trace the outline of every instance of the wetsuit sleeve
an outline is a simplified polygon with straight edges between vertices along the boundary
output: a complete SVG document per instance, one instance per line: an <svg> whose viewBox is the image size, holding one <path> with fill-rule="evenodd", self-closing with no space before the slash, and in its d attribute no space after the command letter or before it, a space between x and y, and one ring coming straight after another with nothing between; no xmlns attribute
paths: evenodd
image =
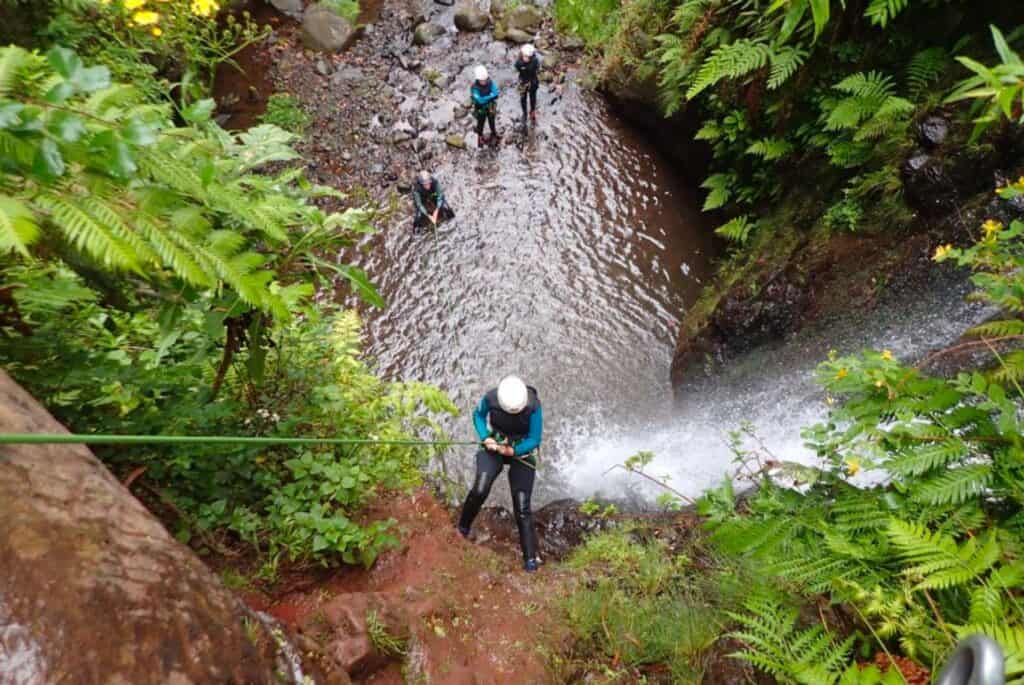
<svg viewBox="0 0 1024 685"><path fill-rule="evenodd" d="M414 187L412 193L414 201L414 205L418 214L426 214L425 208L423 204L422 198L418 188ZM418 180L413 182L418 184Z"/></svg>
<svg viewBox="0 0 1024 685"><path fill-rule="evenodd" d="M496 82L492 80L491 86L491 91L490 96L488 101L492 101L497 99L500 94L500 90Z"/></svg>
<svg viewBox="0 0 1024 685"><path fill-rule="evenodd" d="M484 440L491 434L488 425L488 416L490 408L486 394L481 399L474 412L473 418L474 426L480 440Z"/></svg>
<svg viewBox="0 0 1024 685"><path fill-rule="evenodd" d="M476 105L481 106L485 105L489 100L489 96L485 96L480 93L476 87L471 87L471 97L473 101Z"/></svg>
<svg viewBox="0 0 1024 685"><path fill-rule="evenodd" d="M515 456L521 456L530 452L539 447L541 441L543 426L542 409L539 405L530 417L529 432L525 438L515 445L514 452Z"/></svg>
<svg viewBox="0 0 1024 685"><path fill-rule="evenodd" d="M438 208L444 207L446 203L444 192L442 187L439 181L435 181L436 193L436 203Z"/></svg>

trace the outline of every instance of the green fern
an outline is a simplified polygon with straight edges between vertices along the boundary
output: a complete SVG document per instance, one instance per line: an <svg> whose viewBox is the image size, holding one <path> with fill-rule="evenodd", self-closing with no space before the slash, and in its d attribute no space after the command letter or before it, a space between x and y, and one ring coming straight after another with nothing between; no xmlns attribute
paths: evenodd
<svg viewBox="0 0 1024 685"><path fill-rule="evenodd" d="M914 499L930 505L937 505L963 502L971 498L976 497L985 491L991 483L994 476L991 464L975 464L957 468L921 482L915 489L913 494Z"/></svg>
<svg viewBox="0 0 1024 685"><path fill-rule="evenodd" d="M766 66L772 58L773 53L769 44L742 39L716 48L701 66L692 84L686 93L686 99L692 100L703 91L725 79L736 79L749 74Z"/></svg>
<svg viewBox="0 0 1024 685"><path fill-rule="evenodd" d="M10 197L0 196L0 253L17 252L24 256L29 256L28 248L38 239L40 232L33 213L23 202Z"/></svg>
<svg viewBox="0 0 1024 685"><path fill-rule="evenodd" d="M869 18L873 24L884 27L890 22L909 5L909 0L872 0L865 11L865 16Z"/></svg>
<svg viewBox="0 0 1024 685"><path fill-rule="evenodd" d="M735 186L737 179L734 173L719 173L708 176L700 186L710 191L705 201L703 207L703 211L709 211L720 208L727 204L733 193L732 189Z"/></svg>
<svg viewBox="0 0 1024 685"><path fill-rule="evenodd" d="M757 222L752 220L748 215L742 215L731 220L715 229L716 234L733 242L740 244L744 244L749 240L750 234L757 228Z"/></svg>
<svg viewBox="0 0 1024 685"><path fill-rule="evenodd" d="M835 683L845 669L854 638L850 637L838 644L819 624L800 631L795 630L798 610L786 608L774 601L755 598L744 603L746 614L728 613L731 618L740 624L740 629L729 633L730 637L744 643L745 650L729 655L748 662L785 682L810 683Z"/></svg>
<svg viewBox="0 0 1024 685"><path fill-rule="evenodd" d="M969 456L970 452L967 444L955 438L932 444L916 445L886 461L885 465L887 469L904 476L919 476L939 467L943 467Z"/></svg>
<svg viewBox="0 0 1024 685"><path fill-rule="evenodd" d="M793 150L793 145L788 140L777 138L765 138L751 144L746 150L747 154L755 155L760 157L767 161L771 161L779 159L788 155Z"/></svg>
<svg viewBox="0 0 1024 685"><path fill-rule="evenodd" d="M995 337L1024 336L1024 320L1015 319L988 322L974 327L968 330L964 335L993 338Z"/></svg>
<svg viewBox="0 0 1024 685"><path fill-rule="evenodd" d="M767 85L770 90L774 90L780 87L794 75L804 63L809 55L808 51L798 47L786 46L775 51L771 57L771 70Z"/></svg>
<svg viewBox="0 0 1024 685"><path fill-rule="evenodd" d="M908 91L912 98L917 99L930 87L937 83L953 64L949 54L943 47L932 47L916 53L907 67L906 79Z"/></svg>
<svg viewBox="0 0 1024 685"><path fill-rule="evenodd" d="M959 546L951 536L931 531L922 525L894 520L890 522L887 533L903 559L913 565L905 569L904 573L917 581L915 589L943 589L979 581L998 562L1001 556L1001 548L993 531L980 538L972 537Z"/></svg>

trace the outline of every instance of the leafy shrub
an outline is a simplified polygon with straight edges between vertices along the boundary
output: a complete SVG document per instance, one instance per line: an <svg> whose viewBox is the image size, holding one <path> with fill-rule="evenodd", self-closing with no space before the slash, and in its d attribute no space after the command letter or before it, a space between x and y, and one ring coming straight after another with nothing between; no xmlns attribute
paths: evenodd
<svg viewBox="0 0 1024 685"><path fill-rule="evenodd" d="M561 29L578 35L587 45L598 46L608 40L614 33L617 27L617 20L620 4L619 0L556 0L552 10L557 24Z"/></svg>
<svg viewBox="0 0 1024 685"><path fill-rule="evenodd" d="M356 22L361 11L360 5L358 0L325 0L320 3L327 7L340 16L352 23Z"/></svg>
<svg viewBox="0 0 1024 685"><path fill-rule="evenodd" d="M855 232L863 220L863 209L857 201L847 198L836 203L827 210L822 219L825 226L834 231L838 230L850 232Z"/></svg>
<svg viewBox="0 0 1024 685"><path fill-rule="evenodd" d="M673 557L661 543L638 543L629 530L615 530L593 536L570 558L569 565L582 575L586 582L568 598L566 607L569 624L577 640L576 653L592 658L597 654L629 668L666 664L672 675L672 682L697 682L702 668L704 653L720 632L719 612L687 593L686 557Z"/></svg>

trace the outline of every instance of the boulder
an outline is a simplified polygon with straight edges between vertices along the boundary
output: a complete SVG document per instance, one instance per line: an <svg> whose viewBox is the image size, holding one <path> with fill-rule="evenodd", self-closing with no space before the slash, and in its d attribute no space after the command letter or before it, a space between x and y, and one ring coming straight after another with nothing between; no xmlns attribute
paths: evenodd
<svg viewBox="0 0 1024 685"><path fill-rule="evenodd" d="M902 174L905 196L908 205L928 216L939 216L957 205L957 189L947 173L944 160L919 149L903 165Z"/></svg>
<svg viewBox="0 0 1024 685"><path fill-rule="evenodd" d="M483 30L490 24L490 16L478 7L475 2L465 2L456 8L454 15L454 24L459 31L466 32L478 32Z"/></svg>
<svg viewBox="0 0 1024 685"><path fill-rule="evenodd" d="M446 137L445 142L450 146L457 149L466 149L467 145L463 136L456 134L450 134Z"/></svg>
<svg viewBox="0 0 1024 685"><path fill-rule="evenodd" d="M261 623L189 548L179 543L84 445L41 444L0 446L0 683L50 683L71 681L84 685L122 683L272 683L280 666L273 651L276 643ZM66 429L4 372L0 370L0 431L7 433L66 433Z"/></svg>
<svg viewBox="0 0 1024 685"><path fill-rule="evenodd" d="M943 144L948 136L949 128L949 123L943 117L935 116L930 116L921 123L918 128L918 135L920 143L925 147L929 149L934 149Z"/></svg>
<svg viewBox="0 0 1024 685"><path fill-rule="evenodd" d="M270 4L279 11L293 18L298 19L302 17L304 5L303 0L270 0Z"/></svg>
<svg viewBox="0 0 1024 685"><path fill-rule="evenodd" d="M508 28L504 34L503 39L513 43L522 44L528 43L532 41L534 37L534 34L515 28Z"/></svg>
<svg viewBox="0 0 1024 685"><path fill-rule="evenodd" d="M318 4L310 6L306 11L302 23L302 40L307 47L316 50L327 52L338 52L347 47L356 36L356 31L352 24L329 8Z"/></svg>
<svg viewBox="0 0 1024 685"><path fill-rule="evenodd" d="M404 120L400 120L394 124L391 130L390 137L391 142L397 144L415 138L417 134L415 128L410 124Z"/></svg>
<svg viewBox="0 0 1024 685"><path fill-rule="evenodd" d="M430 21L421 23L415 28L413 40L414 44L424 46L433 44L437 39L446 34L446 30L443 27L436 23Z"/></svg>
<svg viewBox="0 0 1024 685"><path fill-rule="evenodd" d="M386 652L376 645L371 637L371 632L382 631L399 645L410 640L412 623L432 613L437 609L435 602L409 589L403 592L370 593L352 593L339 595L324 604L298 627L301 633L316 638L327 638L326 651L336 667L352 675L364 677L385 666L391 661L400 658L400 654ZM371 615L374 623L371 631Z"/></svg>
<svg viewBox="0 0 1024 685"><path fill-rule="evenodd" d="M535 32L540 26L544 18L544 14L538 7L528 4L519 4L507 12L504 18L503 23L508 30L517 29L528 32Z"/></svg>
<svg viewBox="0 0 1024 685"><path fill-rule="evenodd" d="M489 11L492 18L496 21L503 17L506 9L506 4L505 0L491 0Z"/></svg>
<svg viewBox="0 0 1024 685"><path fill-rule="evenodd" d="M338 69L331 78L332 85L339 85L345 83L357 83L365 80L365 73L359 67L351 66L345 66Z"/></svg>

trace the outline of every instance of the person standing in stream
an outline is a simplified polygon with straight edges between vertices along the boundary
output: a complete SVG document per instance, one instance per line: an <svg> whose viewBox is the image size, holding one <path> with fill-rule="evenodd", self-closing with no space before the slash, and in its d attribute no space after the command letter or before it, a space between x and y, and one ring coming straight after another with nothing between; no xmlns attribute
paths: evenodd
<svg viewBox="0 0 1024 685"><path fill-rule="evenodd" d="M475 409L473 418L475 429L483 445L476 455L476 474L474 482L465 500L457 527L460 534L468 538L474 520L489 495L491 487L505 465L509 467L508 479L526 572L535 572L540 564L531 508L531 500L537 464L536 454L541 442L543 423L541 403L536 389L528 386L517 376L508 376L484 395Z"/></svg>
<svg viewBox="0 0 1024 685"><path fill-rule="evenodd" d="M482 146L488 143L492 138L496 143L498 139L496 128L496 119L497 101L500 91L496 83L490 78L486 67L480 65L475 68L475 79L471 87L471 94L476 122L476 131L478 138L478 145ZM486 119L489 126L491 137L483 136L484 123Z"/></svg>
<svg viewBox="0 0 1024 685"><path fill-rule="evenodd" d="M519 75L519 87L524 128L528 123L536 120L537 93L539 88L539 74L541 66L541 60L532 44L525 44L521 48L514 65ZM529 113L527 106L529 98Z"/></svg>

